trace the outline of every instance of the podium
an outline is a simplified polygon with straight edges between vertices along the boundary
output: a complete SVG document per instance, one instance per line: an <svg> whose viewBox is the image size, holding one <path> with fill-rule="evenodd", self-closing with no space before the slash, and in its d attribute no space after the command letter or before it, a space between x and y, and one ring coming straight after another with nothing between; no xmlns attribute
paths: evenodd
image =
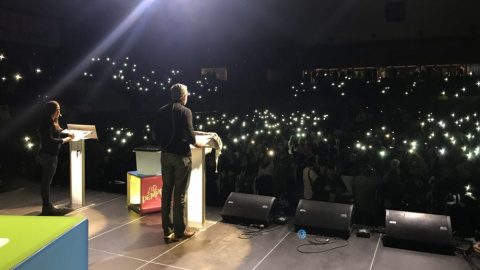
<svg viewBox="0 0 480 270"><path fill-rule="evenodd" d="M97 139L97 133L94 125L87 125L67 124L67 130L61 131L65 133L72 133L76 136L70 143L70 207L73 209L79 208L85 206L85 146L84 139Z"/></svg>
<svg viewBox="0 0 480 270"><path fill-rule="evenodd" d="M161 149L154 146L142 146L134 149L136 157L136 171L131 171L127 173L127 204L128 208L140 214L143 214L161 211L162 205L161 198L162 196L163 180L161 173L161 165L160 161L161 155Z"/></svg>
<svg viewBox="0 0 480 270"><path fill-rule="evenodd" d="M161 211L162 205L161 199L162 193L163 180L162 175L146 175L138 173L138 171L131 171L127 173L127 202L128 208L139 214L143 214Z"/></svg>
<svg viewBox="0 0 480 270"><path fill-rule="evenodd" d="M192 168L189 186L187 193L187 204L186 208L188 224L189 227L202 228L208 225L209 223L205 221L205 194L206 186L205 163L205 155L211 152L213 147L215 149L214 143L212 139L212 135L196 135L196 140L203 143L205 147L197 148L191 146L192 160Z"/></svg>

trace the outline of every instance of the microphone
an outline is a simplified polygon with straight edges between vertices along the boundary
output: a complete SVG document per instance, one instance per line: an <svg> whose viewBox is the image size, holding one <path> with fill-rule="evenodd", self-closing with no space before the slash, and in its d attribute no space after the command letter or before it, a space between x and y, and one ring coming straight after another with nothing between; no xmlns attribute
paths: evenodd
<svg viewBox="0 0 480 270"><path fill-rule="evenodd" d="M250 224L250 227L256 227L254 228L264 229L265 225L264 227L264 224Z"/></svg>

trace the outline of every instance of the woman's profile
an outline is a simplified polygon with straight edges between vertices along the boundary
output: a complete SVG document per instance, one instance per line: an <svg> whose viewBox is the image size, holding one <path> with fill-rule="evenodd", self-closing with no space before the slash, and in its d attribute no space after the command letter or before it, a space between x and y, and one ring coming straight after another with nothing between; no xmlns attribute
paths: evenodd
<svg viewBox="0 0 480 270"><path fill-rule="evenodd" d="M42 206L42 211L41 215L50 216L64 215L65 211L55 208L50 201L50 189L58 164L58 156L61 145L69 142L74 138L74 134L69 134L61 133L62 129L59 124L59 117L61 117L60 106L57 101L49 101L44 105L41 118L39 129L41 140L41 146L39 153L38 160L42 168L41 190Z"/></svg>

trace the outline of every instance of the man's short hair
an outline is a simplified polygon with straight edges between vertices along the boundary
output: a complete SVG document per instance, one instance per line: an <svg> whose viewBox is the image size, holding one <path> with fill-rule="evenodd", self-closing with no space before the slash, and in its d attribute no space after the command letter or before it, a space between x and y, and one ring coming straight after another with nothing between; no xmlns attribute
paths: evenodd
<svg viewBox="0 0 480 270"><path fill-rule="evenodd" d="M177 83L177 84L172 85L171 90L170 88L171 94L171 98L174 100L180 100L182 97L188 95L187 86L182 84Z"/></svg>

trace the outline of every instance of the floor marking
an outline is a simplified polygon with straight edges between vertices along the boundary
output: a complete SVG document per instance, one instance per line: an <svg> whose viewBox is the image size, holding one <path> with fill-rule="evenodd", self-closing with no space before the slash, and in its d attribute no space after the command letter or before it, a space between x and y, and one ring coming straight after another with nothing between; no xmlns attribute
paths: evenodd
<svg viewBox="0 0 480 270"><path fill-rule="evenodd" d="M127 196L124 195L117 197L104 202L103 202L96 204L90 204L79 208L74 210L71 212L67 214L67 216L73 213L77 213L87 209L94 208L94 207L102 205L118 199L126 197Z"/></svg>
<svg viewBox="0 0 480 270"><path fill-rule="evenodd" d="M110 252L93 248L88 248L95 251L96 251L105 253L116 256L131 259L138 261L149 263L165 266L174 268L186 270L191 270L189 269L183 268L171 265L164 264L155 262L151 262L147 260L142 259L133 257L120 254L112 252Z"/></svg>
<svg viewBox="0 0 480 270"><path fill-rule="evenodd" d="M149 262L146 260L137 258L124 255L120 254L107 251L103 250L101 250L93 248L88 248L91 250L92 250L105 253L121 257L125 257L126 258L140 261L145 262Z"/></svg>
<svg viewBox="0 0 480 270"><path fill-rule="evenodd" d="M282 239L279 243L272 248L264 257L265 258L262 258L252 270L256 269L266 258L280 243L282 243L285 238L291 233L294 228L292 228Z"/></svg>
<svg viewBox="0 0 480 270"><path fill-rule="evenodd" d="M135 219L129 222L122 225L116 227L100 234L92 237L88 239L89 241L103 235L115 230L129 224L137 221L145 217L146 216L142 216L142 217Z"/></svg>
<svg viewBox="0 0 480 270"><path fill-rule="evenodd" d="M135 270L137 270L142 268L150 263L153 263L158 264L154 262L152 262L167 253L181 245L192 239L193 238L188 238L178 243L178 244L171 248L154 258L150 261L144 265L143 265ZM213 222L209 225L198 232L196 235L201 233L205 231L205 230L213 225L217 224L221 219L217 219L219 220ZM189 270L189 269L168 265L168 266L177 268L182 269Z"/></svg>
<svg viewBox="0 0 480 270"><path fill-rule="evenodd" d="M381 234L377 243L377 246L375 250L374 256L373 256L370 268L370 270L372 269L375 258L379 245L379 244L381 240Z"/></svg>

